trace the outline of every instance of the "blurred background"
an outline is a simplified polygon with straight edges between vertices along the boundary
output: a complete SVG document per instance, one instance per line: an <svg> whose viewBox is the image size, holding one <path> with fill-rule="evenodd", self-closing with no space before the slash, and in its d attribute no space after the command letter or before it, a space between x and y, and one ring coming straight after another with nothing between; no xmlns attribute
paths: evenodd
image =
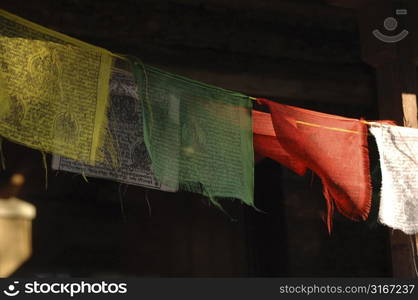
<svg viewBox="0 0 418 300"><path fill-rule="evenodd" d="M174 276L189 277L201 276L220 277L271 276L294 277L377 277L392 276L392 265L388 230L377 223L375 215L365 222L353 222L335 213L334 231L329 235L322 219L325 209L320 179L309 171L306 176L300 177L269 159L259 160L255 167L255 204L266 213L260 213L236 201L222 201L230 217L211 205L204 197L189 193L168 193L91 178L87 182L79 175L49 169L51 157L47 156L47 173L40 152L4 140L3 147L6 169L0 173L0 207L26 207L26 211L12 215L0 214L0 227L5 228L17 219L21 223L9 226L23 228L20 241L0 234L0 271L12 251L18 262L1 276L38 277L170 277ZM283 103L343 116L370 119L378 119L374 69L362 62L356 13L353 9L331 6L327 1L313 0L250 1L193 0L125 1L93 0L89 1L73 0L2 0L1 8L44 26L118 53L135 55L148 64L201 81L257 97L265 97ZM10 201L13 196L32 206ZM49 188L44 188L47 175ZM21 244L29 248L18 250Z"/></svg>

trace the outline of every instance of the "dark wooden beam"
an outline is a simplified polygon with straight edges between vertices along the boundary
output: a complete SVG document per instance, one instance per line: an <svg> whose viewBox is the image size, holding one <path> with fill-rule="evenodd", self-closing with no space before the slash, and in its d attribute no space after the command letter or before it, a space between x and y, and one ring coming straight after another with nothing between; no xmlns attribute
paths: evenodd
<svg viewBox="0 0 418 300"><path fill-rule="evenodd" d="M338 7L356 9L360 9L360 8L370 4L370 3L375 2L379 2L379 0L326 0L327 3L334 6Z"/></svg>
<svg viewBox="0 0 418 300"><path fill-rule="evenodd" d="M379 112L379 118L395 120L400 125L412 127L417 127L417 68L418 54L417 49L418 39L414 37L418 14L418 6L416 1L394 1L390 0L370 1L342 0L329 0L328 2L336 5L358 9L359 23L363 61L376 68ZM392 255L393 277L412 278L417 276L414 266L416 258L413 247L418 248L411 243L411 238L418 239L416 236L409 236L398 230L393 230L390 235ZM402 38L395 42L385 38L377 38L374 34L375 29L388 36L394 36L406 29L414 33ZM390 17L395 19L399 28L391 28L384 25ZM408 14L396 15L396 9L406 9Z"/></svg>

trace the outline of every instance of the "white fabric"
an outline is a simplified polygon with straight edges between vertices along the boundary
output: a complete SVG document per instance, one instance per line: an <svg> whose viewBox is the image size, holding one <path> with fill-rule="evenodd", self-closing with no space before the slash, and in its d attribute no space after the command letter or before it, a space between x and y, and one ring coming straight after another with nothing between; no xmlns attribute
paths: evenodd
<svg viewBox="0 0 418 300"><path fill-rule="evenodd" d="M418 129L387 125L371 126L370 131L374 136L376 140L380 156L380 164L382 172L382 178L381 199L379 213L379 218L380 222L392 228L401 230L407 234L413 234L418 233Z"/></svg>

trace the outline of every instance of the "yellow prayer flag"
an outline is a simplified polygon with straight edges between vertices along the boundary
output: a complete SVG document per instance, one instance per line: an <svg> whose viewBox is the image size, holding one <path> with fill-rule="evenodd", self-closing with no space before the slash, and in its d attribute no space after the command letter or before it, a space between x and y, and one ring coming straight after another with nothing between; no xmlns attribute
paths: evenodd
<svg viewBox="0 0 418 300"><path fill-rule="evenodd" d="M90 164L103 160L103 146L105 139L109 142L106 132L107 124L106 112L108 104L108 96L110 73L112 65L112 53L104 49L88 44L38 25L4 11L0 10L0 135L10 140L36 149L61 155Z"/></svg>

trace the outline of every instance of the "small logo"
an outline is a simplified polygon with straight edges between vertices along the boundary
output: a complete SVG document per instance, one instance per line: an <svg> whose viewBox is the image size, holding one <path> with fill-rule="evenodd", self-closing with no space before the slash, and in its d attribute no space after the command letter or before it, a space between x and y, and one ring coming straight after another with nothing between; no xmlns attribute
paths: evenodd
<svg viewBox="0 0 418 300"><path fill-rule="evenodd" d="M374 30L373 31L373 35L378 39L386 43L395 43L400 41L406 37L409 33L408 31L404 29L399 33L395 35L391 36L386 35L381 32L377 29L376 29ZM392 32L397 29L398 25L398 21L393 17L389 17L384 20L384 24L383 25L386 30ZM396 11L396 15L407 15L407 10L405 9L397 9Z"/></svg>
<svg viewBox="0 0 418 300"><path fill-rule="evenodd" d="M14 283L9 285L7 290L4 290L3 293L8 296L13 297L19 294L20 292L20 291L16 289L16 285L20 282L18 281L14 281Z"/></svg>

